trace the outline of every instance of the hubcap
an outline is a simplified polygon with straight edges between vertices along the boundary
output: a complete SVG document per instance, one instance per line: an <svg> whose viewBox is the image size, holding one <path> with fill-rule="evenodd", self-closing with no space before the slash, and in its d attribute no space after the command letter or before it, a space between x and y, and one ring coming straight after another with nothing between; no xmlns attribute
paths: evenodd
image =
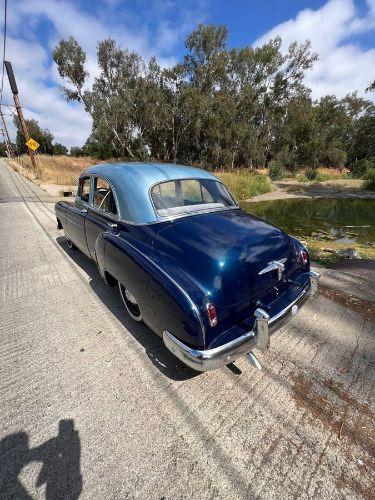
<svg viewBox="0 0 375 500"><path fill-rule="evenodd" d="M142 321L142 314L139 307L136 299L132 293L122 285L119 282L119 287L121 296L124 304L130 316L136 321Z"/></svg>
<svg viewBox="0 0 375 500"><path fill-rule="evenodd" d="M125 289L125 295L126 299L134 305L137 305L137 302L135 298L128 289Z"/></svg>

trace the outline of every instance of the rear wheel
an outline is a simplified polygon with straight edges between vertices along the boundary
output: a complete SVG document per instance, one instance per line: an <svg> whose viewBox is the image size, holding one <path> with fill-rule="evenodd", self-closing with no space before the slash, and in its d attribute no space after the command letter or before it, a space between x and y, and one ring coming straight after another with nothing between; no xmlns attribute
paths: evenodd
<svg viewBox="0 0 375 500"><path fill-rule="evenodd" d="M136 299L132 293L125 287L119 282L119 288L121 297L127 311L131 318L136 321L141 322L143 318L142 319L142 314Z"/></svg>
<svg viewBox="0 0 375 500"><path fill-rule="evenodd" d="M65 236L68 247L72 250L76 250L77 248L71 240L66 236Z"/></svg>

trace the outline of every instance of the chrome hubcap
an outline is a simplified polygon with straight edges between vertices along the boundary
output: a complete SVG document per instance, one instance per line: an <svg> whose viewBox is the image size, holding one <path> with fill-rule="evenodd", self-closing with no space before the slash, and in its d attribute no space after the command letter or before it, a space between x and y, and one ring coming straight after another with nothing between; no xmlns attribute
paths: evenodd
<svg viewBox="0 0 375 500"><path fill-rule="evenodd" d="M129 314L134 320L138 321L142 321L142 315L136 299L132 293L122 285L119 282L119 287L121 296L124 304Z"/></svg>
<svg viewBox="0 0 375 500"><path fill-rule="evenodd" d="M137 302L135 298L131 293L129 290L125 289L125 296L128 301L135 305L137 305Z"/></svg>

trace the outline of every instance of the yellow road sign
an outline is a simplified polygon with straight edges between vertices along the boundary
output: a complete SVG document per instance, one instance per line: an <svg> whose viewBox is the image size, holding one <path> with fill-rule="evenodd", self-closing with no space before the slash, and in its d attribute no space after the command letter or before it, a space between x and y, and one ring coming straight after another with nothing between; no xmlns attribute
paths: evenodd
<svg viewBox="0 0 375 500"><path fill-rule="evenodd" d="M31 138L26 142L26 144L27 146L34 151L36 151L39 147L40 146L38 142Z"/></svg>

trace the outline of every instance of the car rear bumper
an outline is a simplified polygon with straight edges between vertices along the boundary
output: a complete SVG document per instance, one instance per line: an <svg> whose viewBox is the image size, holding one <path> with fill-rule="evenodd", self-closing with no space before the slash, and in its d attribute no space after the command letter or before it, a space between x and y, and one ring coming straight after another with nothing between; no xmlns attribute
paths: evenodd
<svg viewBox="0 0 375 500"><path fill-rule="evenodd" d="M314 271L310 271L310 278L308 283L296 299L274 316L270 317L264 310L259 308L255 310L255 326L251 331L247 332L238 338L228 343L212 349L200 350L189 347L183 343L171 333L165 330L163 333L163 339L166 346L174 355L187 365L198 371L208 371L216 369L226 365L232 362L242 355L256 348L261 350L268 349L270 341L270 335L287 323L298 311L306 301L316 295L320 275Z"/></svg>

